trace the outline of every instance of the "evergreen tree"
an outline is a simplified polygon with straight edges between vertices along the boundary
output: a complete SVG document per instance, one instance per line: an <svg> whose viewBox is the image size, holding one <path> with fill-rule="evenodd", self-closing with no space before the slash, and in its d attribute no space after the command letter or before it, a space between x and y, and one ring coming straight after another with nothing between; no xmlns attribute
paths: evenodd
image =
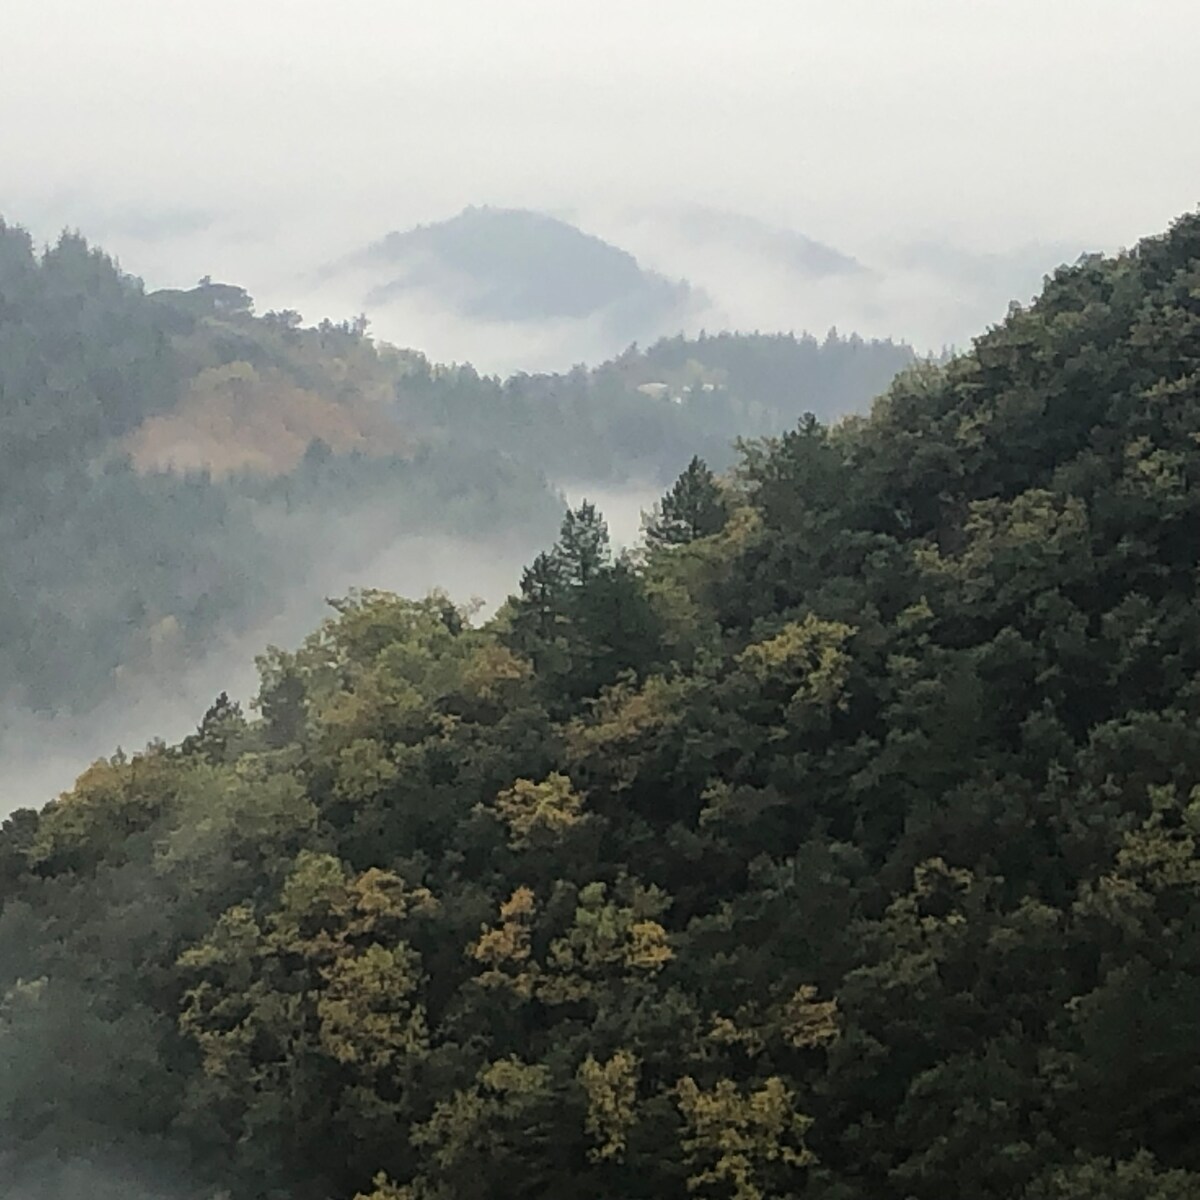
<svg viewBox="0 0 1200 1200"><path fill-rule="evenodd" d="M694 456L687 467L644 523L647 543L660 547L682 545L720 532L727 522L729 513L727 503L714 474L700 457Z"/></svg>
<svg viewBox="0 0 1200 1200"><path fill-rule="evenodd" d="M607 524L591 502L585 500L576 508L568 510L563 520L554 553L564 582L569 588L585 588L611 560L610 542Z"/></svg>
<svg viewBox="0 0 1200 1200"><path fill-rule="evenodd" d="M508 641L511 648L527 656L537 669L548 672L561 658L561 653L556 653L556 644L564 635L567 622L567 590L562 562L555 552L542 552L522 571L519 596L513 600Z"/></svg>

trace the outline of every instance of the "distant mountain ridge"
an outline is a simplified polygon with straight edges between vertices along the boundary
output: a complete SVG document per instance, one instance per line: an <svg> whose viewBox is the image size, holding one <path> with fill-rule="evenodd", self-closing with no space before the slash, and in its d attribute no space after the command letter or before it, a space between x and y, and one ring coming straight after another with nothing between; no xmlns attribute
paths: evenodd
<svg viewBox="0 0 1200 1200"><path fill-rule="evenodd" d="M869 269L855 257L788 227L773 224L748 214L691 205L676 213L674 219L680 231L702 243L723 243L742 252L768 258L800 276L815 280L836 276L869 274Z"/></svg>
<svg viewBox="0 0 1200 1200"><path fill-rule="evenodd" d="M390 233L352 257L346 265L373 270L380 278L365 295L367 305L381 305L411 291L426 291L463 316L503 322L524 322L602 317L641 338L684 311L699 297L687 282L672 281L641 267L633 255L556 217L530 210L484 206L470 206L450 219Z"/></svg>

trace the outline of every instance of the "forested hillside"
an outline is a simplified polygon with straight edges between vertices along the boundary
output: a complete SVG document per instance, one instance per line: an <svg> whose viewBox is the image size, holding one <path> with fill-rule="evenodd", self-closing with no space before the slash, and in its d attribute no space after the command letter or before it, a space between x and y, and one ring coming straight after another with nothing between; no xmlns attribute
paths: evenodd
<svg viewBox="0 0 1200 1200"><path fill-rule="evenodd" d="M367 341L361 323L301 329L295 313L253 317L250 299L240 288L205 281L192 291L148 294L79 237L69 235L39 256L22 230L0 226L0 631L0 703L42 710L87 709L105 700L121 672L176 673L219 638L276 611L331 550L323 542L334 518L359 519L362 549L406 533L488 535L510 528L552 528L561 505L544 480L495 453L464 465L453 452L418 447L394 414L398 355Z"/></svg>
<svg viewBox="0 0 1200 1200"><path fill-rule="evenodd" d="M0 839L0 1131L7 1178L33 1189L66 1168L101 1188L134 1162L182 1196L368 1200L664 1199L1189 1200L1200 1193L1200 639L1196 531L1200 524L1200 216L1129 253L1065 269L961 359L904 374L866 417L831 427L809 418L780 438L749 442L727 478L694 461L665 496L638 557L613 560L601 515L586 503L567 514L556 543L530 564L510 604L480 629L444 599L356 593L298 649L264 654L257 706L247 713L219 697L188 740L95 764L59 802L7 820Z"/></svg>
<svg viewBox="0 0 1200 1200"><path fill-rule="evenodd" d="M75 234L39 254L24 231L0 223L0 733L6 707L86 710L106 701L117 677L169 677L225 636L256 626L304 589L322 587L331 558L352 568L401 538L508 540L524 552L552 534L564 506L555 488L575 480L669 480L695 451L722 454L737 430L783 429L801 409L804 389L832 374L843 386L829 390L831 404L863 408L912 357L904 346L839 338L820 344L790 339L808 357L794 385L780 383L765 406L759 381L720 364L705 365L709 341L693 344L693 362L682 362L673 394L637 391L654 371L651 358L631 351L621 366L559 377L482 378L468 366L442 367L368 338L365 319L305 327L295 311L254 314L252 300L240 287L204 280L195 289L151 292Z"/></svg>
<svg viewBox="0 0 1200 1200"><path fill-rule="evenodd" d="M693 297L687 283L670 281L643 269L632 255L557 218L531 210L471 206L448 220L390 233L350 260L373 271L378 279L367 300L381 303L410 291L424 291L467 315L512 322L600 317L622 336L633 337L683 318Z"/></svg>

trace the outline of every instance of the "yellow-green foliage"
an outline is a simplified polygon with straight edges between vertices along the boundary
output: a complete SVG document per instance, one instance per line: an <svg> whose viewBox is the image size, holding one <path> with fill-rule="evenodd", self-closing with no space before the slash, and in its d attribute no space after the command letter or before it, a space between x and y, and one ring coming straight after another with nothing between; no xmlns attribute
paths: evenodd
<svg viewBox="0 0 1200 1200"><path fill-rule="evenodd" d="M479 938L467 948L471 957L486 968L475 977L486 988L505 987L523 1000L535 996L545 1004L566 1004L590 999L596 1001L610 985L651 977L671 961L673 954L666 930L657 919L670 903L660 891L635 885L627 888L630 903L622 904L609 898L607 885L597 882L581 888L570 929L550 942L543 962L531 954L531 938L538 911L533 891L521 886L500 906L499 923L483 929Z"/></svg>
<svg viewBox="0 0 1200 1200"><path fill-rule="evenodd" d="M399 1062L421 1058L429 1049L424 1010L419 994L424 980L420 957L402 937L411 919L435 911L428 891L410 888L396 875L376 868L352 877L334 857L304 851L282 886L277 907L260 922L249 905L237 905L222 914L211 934L180 956L179 967L192 982L183 999L180 1028L202 1051L205 1071L221 1093L247 1100L264 1075L281 1085L287 1057L262 1059L255 1046L300 1047L338 1063L353 1064L365 1074L396 1070Z"/></svg>
<svg viewBox="0 0 1200 1200"><path fill-rule="evenodd" d="M801 985L784 1005L781 1015L780 1027L787 1042L795 1048L824 1048L837 1040L840 1032L837 1000L817 1000L817 988L810 985Z"/></svg>
<svg viewBox="0 0 1200 1200"><path fill-rule="evenodd" d="M413 1130L412 1142L425 1151L428 1168L423 1174L435 1178L440 1174L452 1176L468 1164L487 1162L502 1140L518 1131L535 1110L549 1101L550 1072L544 1065L526 1062L514 1055L488 1063L480 1069L473 1084L456 1092L436 1105L430 1118Z"/></svg>
<svg viewBox="0 0 1200 1200"><path fill-rule="evenodd" d="M635 885L628 905L609 900L607 885L597 882L581 888L571 929L551 943L537 994L547 1004L569 1003L596 996L598 988L612 979L632 980L653 975L671 961L673 954L665 928L656 919L669 903L660 891Z"/></svg>
<svg viewBox="0 0 1200 1200"><path fill-rule="evenodd" d="M419 956L404 944L391 949L373 943L354 956L339 956L323 973L324 987L317 1003L321 1045L338 1062L360 1065L368 1070L381 1070L389 1067L398 1055L418 1055L428 1048L428 1033L422 1008L410 1002L420 983Z"/></svg>
<svg viewBox="0 0 1200 1200"><path fill-rule="evenodd" d="M390 1180L386 1174L381 1172L375 1176L371 1192L357 1192L353 1200L414 1200L417 1194L412 1188L399 1186Z"/></svg>
<svg viewBox="0 0 1200 1200"><path fill-rule="evenodd" d="M566 751L569 762L604 780L609 789L619 792L630 787L664 735L679 723L688 692L685 684L655 675L638 687L624 682L605 690L586 718L577 718L568 726Z"/></svg>
<svg viewBox="0 0 1200 1200"><path fill-rule="evenodd" d="M852 627L842 622L825 621L809 613L802 621L788 623L775 635L763 641L751 644L739 655L738 662L760 686L766 689L784 688L789 693L788 714L794 719L812 716L820 717L847 706L844 690L852 659L844 647L853 633Z"/></svg>
<svg viewBox="0 0 1200 1200"><path fill-rule="evenodd" d="M770 1200L777 1192L771 1181L776 1178L788 1179L787 1169L806 1167L816 1160L803 1141L812 1120L795 1110L793 1094L782 1078L773 1075L756 1088L742 1090L732 1079L720 1079L712 1089L703 1089L690 1077L681 1078L677 1086L677 1102L686 1127L682 1142L691 1170L688 1181L689 1191L736 1200Z"/></svg>
<svg viewBox="0 0 1200 1200"><path fill-rule="evenodd" d="M528 998L532 993L535 978L529 968L531 930L536 914L536 900L532 890L523 886L517 888L509 898L500 905L498 924L490 928L484 927L478 940L469 947L471 957L486 968L475 977L483 987L501 987L509 989L522 998Z"/></svg>
<svg viewBox="0 0 1200 1200"><path fill-rule="evenodd" d="M741 1006L733 1017L715 1015L706 1038L716 1045L738 1047L751 1057L761 1054L769 1045L781 1043L794 1049L826 1049L838 1039L840 1030L837 1000L817 1000L818 991L813 985L801 985L792 995L780 1003L768 1005L752 1002Z"/></svg>
<svg viewBox="0 0 1200 1200"><path fill-rule="evenodd" d="M570 778L556 771L538 783L522 779L498 794L495 804L496 812L509 831L509 844L515 849L523 849L535 844L550 844L583 820L583 797L573 789Z"/></svg>
<svg viewBox="0 0 1200 1200"><path fill-rule="evenodd" d="M72 862L95 855L101 846L118 845L125 837L148 826L169 804L177 779L164 755L154 751L129 759L98 760L80 776L72 789L47 806L38 825L37 834L29 851L31 863Z"/></svg>
<svg viewBox="0 0 1200 1200"><path fill-rule="evenodd" d="M619 1160L624 1156L627 1133L634 1121L639 1065L636 1056L625 1050L619 1050L603 1063L589 1055L579 1067L577 1078L586 1093L588 1105L586 1128L594 1143L589 1153L593 1161Z"/></svg>

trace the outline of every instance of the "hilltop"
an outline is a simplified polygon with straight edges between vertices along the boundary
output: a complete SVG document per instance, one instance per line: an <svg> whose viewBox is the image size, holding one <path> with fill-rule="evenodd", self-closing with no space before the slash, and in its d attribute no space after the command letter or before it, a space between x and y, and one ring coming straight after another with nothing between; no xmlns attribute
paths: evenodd
<svg viewBox="0 0 1200 1200"><path fill-rule="evenodd" d="M680 317L691 297L686 283L672 283L642 268L631 254L558 218L531 210L472 206L449 219L389 234L349 260L353 265L370 267L380 278L367 295L367 305L381 304L409 290L426 291L463 315L510 323L598 317L629 340L645 338Z"/></svg>

